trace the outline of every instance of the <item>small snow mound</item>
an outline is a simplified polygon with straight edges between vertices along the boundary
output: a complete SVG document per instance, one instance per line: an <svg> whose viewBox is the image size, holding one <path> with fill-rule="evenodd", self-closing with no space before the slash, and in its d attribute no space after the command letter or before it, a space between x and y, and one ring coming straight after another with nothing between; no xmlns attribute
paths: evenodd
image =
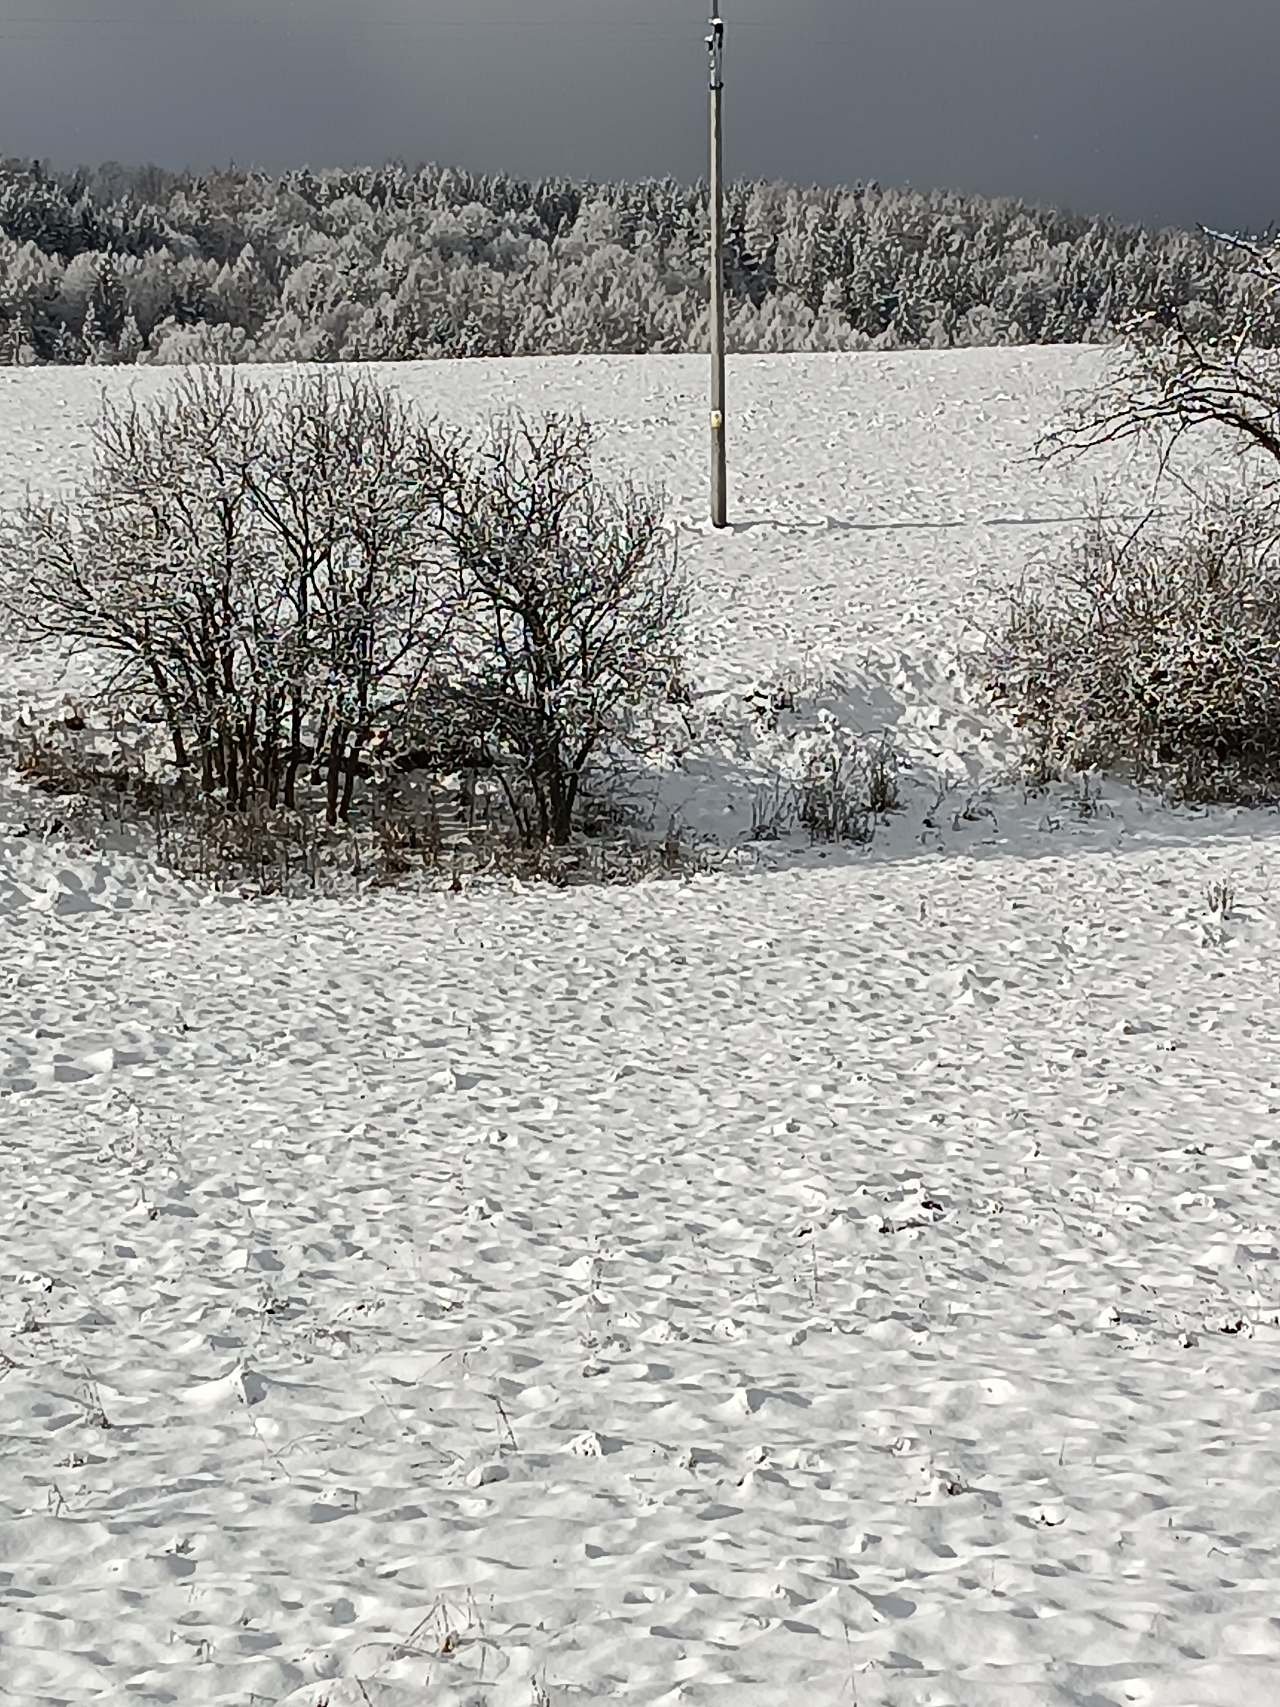
<svg viewBox="0 0 1280 1707"><path fill-rule="evenodd" d="M75 920L92 914L115 915L150 909L159 901L189 899L194 891L184 881L128 855L107 853L79 857L49 842L0 830L0 917L13 922L24 915L32 919Z"/></svg>

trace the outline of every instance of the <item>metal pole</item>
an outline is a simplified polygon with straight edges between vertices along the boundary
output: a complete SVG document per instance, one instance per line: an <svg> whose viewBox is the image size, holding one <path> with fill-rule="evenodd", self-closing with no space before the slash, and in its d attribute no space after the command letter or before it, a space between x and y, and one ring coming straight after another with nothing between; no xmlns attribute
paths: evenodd
<svg viewBox="0 0 1280 1707"><path fill-rule="evenodd" d="M724 24L718 15L710 18L711 32L707 39L710 53L710 246L711 444L711 522L717 529L727 526L727 483L725 413L725 362L722 146L722 113Z"/></svg>

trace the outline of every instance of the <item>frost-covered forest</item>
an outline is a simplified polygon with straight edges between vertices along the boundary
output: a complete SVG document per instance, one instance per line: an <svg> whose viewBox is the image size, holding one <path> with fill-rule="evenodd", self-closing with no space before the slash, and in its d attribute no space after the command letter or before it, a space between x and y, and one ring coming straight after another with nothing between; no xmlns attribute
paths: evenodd
<svg viewBox="0 0 1280 1707"><path fill-rule="evenodd" d="M366 361L536 354L682 352L701 347L705 339L706 192L672 181L612 184L520 180L432 166L194 176L112 164L65 174L13 159L0 164L0 362L8 364L221 361ZM731 187L727 209L730 348L738 352L791 352L1105 341L1130 314L1156 309L1210 332L1233 319L1244 282L1202 235L1157 231L973 196L867 186L830 190L756 181Z"/></svg>

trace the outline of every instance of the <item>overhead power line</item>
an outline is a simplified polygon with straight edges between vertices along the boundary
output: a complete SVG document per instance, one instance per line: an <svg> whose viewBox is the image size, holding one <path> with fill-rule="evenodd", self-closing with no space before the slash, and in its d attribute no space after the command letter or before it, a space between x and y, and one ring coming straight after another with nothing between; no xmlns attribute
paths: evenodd
<svg viewBox="0 0 1280 1707"><path fill-rule="evenodd" d="M246 16L223 22L221 30L246 29L293 34L303 30L361 35L382 31L430 34L438 30L477 33L490 30L535 32L551 29L597 29L673 37L682 25L680 19L616 19L599 15L583 19L552 15L541 17L524 14L507 16L495 14L452 18L402 17L333 19L321 21L285 15L276 19ZM0 40L40 40L68 29L154 37L168 31L210 28L210 21L204 17L167 15L153 20L95 15L51 17L46 14L7 19L0 29ZM734 29L796 36L795 25L779 19L735 20ZM854 46L853 36L803 35L806 45Z"/></svg>
<svg viewBox="0 0 1280 1707"><path fill-rule="evenodd" d="M248 16L226 21L264 27L293 26L305 22L319 28L340 26L362 31L371 28L457 29L571 27L575 29L598 27L612 32L621 29L642 29L668 32L682 24L680 19L627 18L617 19L602 15L583 17L533 15L523 10L519 15L480 14L467 17L441 18L420 15L352 18L317 21L286 14L274 19ZM92 14L52 16L46 13L7 19L6 26L104 27L144 25L157 28L182 27L206 24L209 19L193 14L183 16L167 15L150 21L133 17L105 16L101 12ZM738 28L794 31L794 25L777 20L745 20L734 24Z"/></svg>

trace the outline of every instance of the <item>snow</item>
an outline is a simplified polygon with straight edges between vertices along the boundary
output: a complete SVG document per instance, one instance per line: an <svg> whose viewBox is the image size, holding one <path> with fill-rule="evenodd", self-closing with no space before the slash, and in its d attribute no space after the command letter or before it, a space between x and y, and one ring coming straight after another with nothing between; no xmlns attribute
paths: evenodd
<svg viewBox="0 0 1280 1707"><path fill-rule="evenodd" d="M773 858L633 890L414 892L258 904L199 890L133 854L30 833L38 805L9 779L0 791L0 1702L377 1707L718 1703L726 1707L1270 1707L1280 1678L1280 1289L1276 1288L1280 1078L1274 1059L1280 834L1266 813L1175 813L1107 783L1091 812L1066 788L1033 800L1000 780L1009 747L960 680L961 633L985 587L1070 538L1093 475L1031 465L1029 443L1100 358L1082 350L764 360L733 364L734 531L705 530L705 368L689 360L492 362L392 370L391 378L445 413L577 405L603 424L613 465L666 478L699 586L699 714L724 737L660 783L691 823L737 825L732 767L770 759L747 709L758 684L797 670L837 721L891 728L912 754L904 808L865 851ZM66 485L83 466L99 384L155 389L169 375L0 371L0 497ZM6 660L0 679L5 724L31 696L55 707L64 685L49 660ZM1219 882L1237 895L1226 917L1205 900Z"/></svg>

